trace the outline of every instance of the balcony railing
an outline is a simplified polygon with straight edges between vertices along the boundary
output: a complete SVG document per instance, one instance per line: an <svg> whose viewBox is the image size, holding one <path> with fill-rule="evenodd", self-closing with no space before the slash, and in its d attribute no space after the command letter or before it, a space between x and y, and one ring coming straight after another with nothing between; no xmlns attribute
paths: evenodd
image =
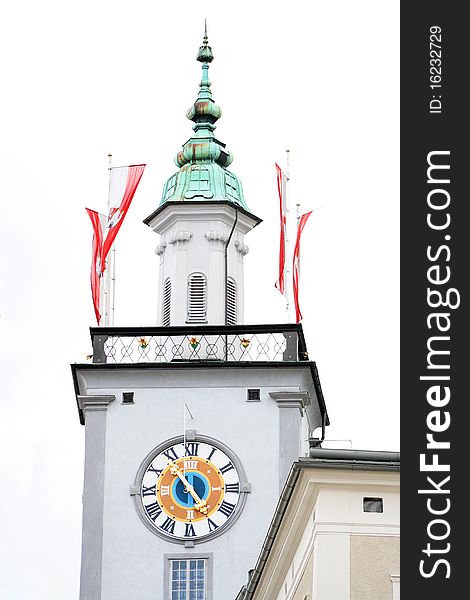
<svg viewBox="0 0 470 600"><path fill-rule="evenodd" d="M90 329L93 346L93 363L132 363L161 363L195 361L228 361L232 362L277 361L297 361L308 360L305 342L301 325L293 324L277 325L197 326L120 328L96 327Z"/></svg>

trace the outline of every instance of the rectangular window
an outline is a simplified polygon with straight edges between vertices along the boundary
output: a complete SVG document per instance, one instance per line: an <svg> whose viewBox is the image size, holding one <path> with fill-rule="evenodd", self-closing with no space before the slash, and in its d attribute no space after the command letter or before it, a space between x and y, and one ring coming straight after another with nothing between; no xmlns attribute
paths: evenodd
<svg viewBox="0 0 470 600"><path fill-rule="evenodd" d="M260 401L260 389L247 389L247 401L252 402L256 401Z"/></svg>
<svg viewBox="0 0 470 600"><path fill-rule="evenodd" d="M123 392L122 395L122 404L134 404L134 392Z"/></svg>
<svg viewBox="0 0 470 600"><path fill-rule="evenodd" d="M375 498L367 497L363 499L363 511L370 513L374 512L375 513L383 513L383 498Z"/></svg>
<svg viewBox="0 0 470 600"><path fill-rule="evenodd" d="M206 560L202 559L178 560L174 559L170 561L170 600L207 600L207 569Z"/></svg>

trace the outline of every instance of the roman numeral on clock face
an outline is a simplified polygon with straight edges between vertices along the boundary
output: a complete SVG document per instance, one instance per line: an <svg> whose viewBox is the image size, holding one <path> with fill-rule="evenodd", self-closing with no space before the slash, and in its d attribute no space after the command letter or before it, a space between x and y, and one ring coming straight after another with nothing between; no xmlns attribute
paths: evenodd
<svg viewBox="0 0 470 600"><path fill-rule="evenodd" d="M198 454L199 447L199 443L195 442L190 442L185 444L185 456L197 456Z"/></svg>
<svg viewBox="0 0 470 600"><path fill-rule="evenodd" d="M161 475L162 471L162 469L157 469L150 465L147 470L147 472L154 472L157 476L158 478Z"/></svg>
<svg viewBox="0 0 470 600"><path fill-rule="evenodd" d="M161 508L157 502L153 503L145 506L145 509L150 518L154 521L155 521L158 516L162 513L162 509Z"/></svg>
<svg viewBox="0 0 470 600"><path fill-rule="evenodd" d="M223 467L219 469L222 474L224 474L228 471L232 469L234 469L234 465L230 462Z"/></svg>
<svg viewBox="0 0 470 600"><path fill-rule="evenodd" d="M207 521L209 529L209 532L211 532L217 529L219 526L215 523L209 518L208 517Z"/></svg>
<svg viewBox="0 0 470 600"><path fill-rule="evenodd" d="M144 498L144 496L155 495L156 493L156 485L155 485L148 487L147 487L143 485L142 487L142 491L141 493Z"/></svg>
<svg viewBox="0 0 470 600"><path fill-rule="evenodd" d="M173 520L169 517L168 516L164 523L160 526L161 529L171 534L174 534L175 521Z"/></svg>
<svg viewBox="0 0 470 600"><path fill-rule="evenodd" d="M207 460L211 460L211 459L213 455L217 450L216 448L212 447L212 449L208 457L207 456Z"/></svg>
<svg viewBox="0 0 470 600"><path fill-rule="evenodd" d="M220 512L226 516L228 518L232 513L235 508L235 505L224 500L218 510L218 512Z"/></svg>
<svg viewBox="0 0 470 600"><path fill-rule="evenodd" d="M225 484L225 492L228 493L235 493L239 494L239 489L240 485L238 481L237 483L229 484Z"/></svg>
<svg viewBox="0 0 470 600"><path fill-rule="evenodd" d="M163 450L163 454L170 460L176 460L179 458L175 451L173 447L171 447L164 451Z"/></svg>
<svg viewBox="0 0 470 600"><path fill-rule="evenodd" d="M196 535L195 532L193 525L189 523L186 523L185 526L185 537L193 537Z"/></svg>
<svg viewBox="0 0 470 600"><path fill-rule="evenodd" d="M162 496L168 496L170 493L170 486L168 485L161 485L160 490L161 497Z"/></svg>

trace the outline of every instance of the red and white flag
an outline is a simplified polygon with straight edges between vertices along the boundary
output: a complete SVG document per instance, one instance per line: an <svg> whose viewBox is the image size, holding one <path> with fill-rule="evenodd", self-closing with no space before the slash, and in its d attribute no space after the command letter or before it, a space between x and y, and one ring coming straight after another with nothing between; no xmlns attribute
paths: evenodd
<svg viewBox="0 0 470 600"><path fill-rule="evenodd" d="M312 212L311 210L310 212L303 214L298 221L296 241L295 244L293 258L293 289L295 309L296 319L296 323L300 323L302 319L302 315L300 311L299 302L299 288L300 266L300 241L302 232L307 221Z"/></svg>
<svg viewBox="0 0 470 600"><path fill-rule="evenodd" d="M103 243L101 254L101 267L103 273L106 267L106 259L113 243L126 215L145 168L145 164L118 167L110 167L110 183L108 207L109 208L106 226L106 236Z"/></svg>
<svg viewBox="0 0 470 600"><path fill-rule="evenodd" d="M285 290L285 268L286 246L286 215L287 211L286 206L286 178L281 168L275 163L277 175L277 184L279 196L280 208L280 237L279 260L279 277L275 284L275 286L283 295Z"/></svg>
<svg viewBox="0 0 470 600"><path fill-rule="evenodd" d="M95 211L85 208L91 220L93 228L92 257L90 276L92 296L94 309L98 326L100 324L101 316L100 310L101 284L102 269L101 266L101 255L103 240L103 232L101 220L102 217L107 218Z"/></svg>

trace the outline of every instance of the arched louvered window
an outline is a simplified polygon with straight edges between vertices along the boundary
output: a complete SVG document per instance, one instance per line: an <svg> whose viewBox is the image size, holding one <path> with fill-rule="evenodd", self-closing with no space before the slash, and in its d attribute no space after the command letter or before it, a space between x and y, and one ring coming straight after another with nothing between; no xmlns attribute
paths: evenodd
<svg viewBox="0 0 470 600"><path fill-rule="evenodd" d="M164 283L163 293L162 310L162 326L170 326L171 297L171 282L170 278L167 278Z"/></svg>
<svg viewBox="0 0 470 600"><path fill-rule="evenodd" d="M203 323L207 322L207 281L205 275L201 273L193 273L189 276L188 283L188 305L187 322L192 323Z"/></svg>
<svg viewBox="0 0 470 600"><path fill-rule="evenodd" d="M227 325L236 325L238 321L238 313L237 292L237 288L235 280L231 278L227 278L227 314L226 318L227 320Z"/></svg>

